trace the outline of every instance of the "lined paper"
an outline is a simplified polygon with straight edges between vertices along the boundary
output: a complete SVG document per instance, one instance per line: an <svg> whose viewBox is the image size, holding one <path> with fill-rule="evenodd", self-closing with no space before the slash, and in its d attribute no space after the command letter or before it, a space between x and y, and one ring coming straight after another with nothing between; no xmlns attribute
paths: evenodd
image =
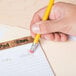
<svg viewBox="0 0 76 76"><path fill-rule="evenodd" d="M29 54L29 52L28 51L32 44L31 43L29 44L20 46L8 49L1 51L0 52L0 75L3 76L54 76L53 72L44 54L40 46L40 44L38 47L35 53L33 54Z"/></svg>

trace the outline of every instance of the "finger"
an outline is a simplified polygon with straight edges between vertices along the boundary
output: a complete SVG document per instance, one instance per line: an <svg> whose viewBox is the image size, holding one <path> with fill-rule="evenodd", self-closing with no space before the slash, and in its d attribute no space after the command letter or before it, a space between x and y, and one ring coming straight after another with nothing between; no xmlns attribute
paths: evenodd
<svg viewBox="0 0 76 76"><path fill-rule="evenodd" d="M54 38L54 36L51 32L51 34L47 34L41 35L41 38L48 40L52 40L53 42Z"/></svg>
<svg viewBox="0 0 76 76"><path fill-rule="evenodd" d="M68 40L68 35L61 33L60 34L61 38L61 42L62 40L63 42Z"/></svg>
<svg viewBox="0 0 76 76"><path fill-rule="evenodd" d="M56 42L61 40L60 34L58 33L54 33L55 38L54 42L55 40Z"/></svg>
<svg viewBox="0 0 76 76"><path fill-rule="evenodd" d="M54 19L58 20L64 17L65 11L64 7L64 3L62 2L57 2L57 4L56 2L52 8L49 18L50 19Z"/></svg>
<svg viewBox="0 0 76 76"><path fill-rule="evenodd" d="M36 34L31 30L33 24L37 23L37 22L41 21L43 14L44 10L45 12L46 7L45 7L41 9L35 13L32 19L30 26L30 30L32 37L35 37Z"/></svg>
<svg viewBox="0 0 76 76"><path fill-rule="evenodd" d="M58 20L52 20L54 21L49 20L45 21L41 21L33 25L32 26L32 30L34 33L43 34L47 34L56 32L60 32L67 33L67 29L69 28L66 24L66 20L67 21L64 17L64 19ZM65 30L66 28L66 31L63 30Z"/></svg>
<svg viewBox="0 0 76 76"><path fill-rule="evenodd" d="M34 14L33 19L32 17L31 25L36 23L42 20L43 15L46 9L46 7L45 7L43 8L42 8Z"/></svg>

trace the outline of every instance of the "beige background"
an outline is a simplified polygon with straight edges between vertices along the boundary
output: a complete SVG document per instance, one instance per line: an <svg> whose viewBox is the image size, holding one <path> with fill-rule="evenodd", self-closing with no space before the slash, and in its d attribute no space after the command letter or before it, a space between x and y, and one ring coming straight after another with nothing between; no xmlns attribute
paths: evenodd
<svg viewBox="0 0 76 76"><path fill-rule="evenodd" d="M39 9L43 7L47 4L49 0L0 0L0 24L8 24L8 25L21 27L29 30L30 22L34 13L35 12ZM49 41L41 40L41 43L44 50L51 65L56 75L57 76L76 76L76 43L75 41L71 41L63 43L53 42ZM10 32L7 33L11 33L9 34L13 33L11 37L10 36L5 38L8 39L8 40L13 37L16 38L17 36L15 35L15 31L12 30L14 29L12 29L11 32ZM74 0L67 0L69 1L64 0L67 2L76 3L76 1ZM18 33L19 31L24 32L23 30L19 30ZM23 34L25 33L21 33L20 35L21 37L21 34L25 35ZM8 35L10 35L8 34L6 34ZM58 0L56 1L57 2ZM61 1L63 0L60 0ZM18 36L19 38L19 35Z"/></svg>
<svg viewBox="0 0 76 76"><path fill-rule="evenodd" d="M0 23L5 24L9 24L13 26L18 26L22 27L29 28L30 22L33 15L37 10L47 5L49 0L0 0ZM76 1L74 0L64 0L67 2L75 3ZM59 1L59 0L56 0L56 2ZM61 1L63 0L60 0Z"/></svg>

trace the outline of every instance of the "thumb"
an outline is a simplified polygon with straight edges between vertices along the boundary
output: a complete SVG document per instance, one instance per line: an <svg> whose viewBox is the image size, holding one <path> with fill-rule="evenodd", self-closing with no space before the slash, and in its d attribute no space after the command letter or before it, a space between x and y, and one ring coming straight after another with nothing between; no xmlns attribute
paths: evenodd
<svg viewBox="0 0 76 76"><path fill-rule="evenodd" d="M54 21L49 20L47 21L41 21L37 23L32 25L32 31L35 33L40 34L44 34L56 32L64 32L64 30L66 27L63 22L64 21L59 20L59 21L54 20L56 21L52 20Z"/></svg>

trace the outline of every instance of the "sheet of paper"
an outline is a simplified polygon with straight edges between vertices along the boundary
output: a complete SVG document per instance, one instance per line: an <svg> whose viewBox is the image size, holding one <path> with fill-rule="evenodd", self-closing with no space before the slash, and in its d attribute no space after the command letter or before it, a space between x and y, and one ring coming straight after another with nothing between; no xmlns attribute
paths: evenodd
<svg viewBox="0 0 76 76"><path fill-rule="evenodd" d="M72 40L76 41L76 36L69 36L69 40Z"/></svg>
<svg viewBox="0 0 76 76"><path fill-rule="evenodd" d="M54 76L53 72L44 54L40 46L40 44L38 47L35 53L33 54L29 54L28 51L31 46L31 42L30 44L20 46L8 49L1 51L0 52L0 75L3 76Z"/></svg>
<svg viewBox="0 0 76 76"><path fill-rule="evenodd" d="M44 53L42 51L41 47L39 46L39 48L37 49L38 51L36 51L36 53L34 55L28 55L28 52L27 51L29 48L31 44L28 44L28 45L23 45L21 46L9 49L6 51L5 49L4 51L0 51L0 74L1 76L10 76L11 75L11 76L17 76L18 75L18 76L21 76L22 75L22 76L25 76L26 75L26 76L53 76L54 75L52 70L51 67L49 65L45 57ZM18 38L24 37L30 35L30 34L28 30L22 29L17 27L11 27L7 25L0 24L0 42L9 41L9 40L12 40ZM48 59L51 57L52 58L52 56L51 53L53 54L53 56L56 56L56 60L58 56L57 56L57 54L55 55L56 52L55 49L53 51L55 51L54 54L53 54L53 52L50 53L48 52L48 50L53 48L47 48L47 50L46 50L46 55L47 55ZM76 37L73 37L73 36L69 36L69 38L70 40L76 40ZM58 69L56 68L54 69L54 70L56 74L56 70L55 69L57 69L58 70L59 68ZM29 46L26 48L26 47L23 48L23 46ZM51 64L52 60L49 60ZM48 47L46 45L44 47ZM16 48L16 50L12 50ZM25 49L24 52L23 49ZM63 70L60 71L63 72ZM47 53L49 53L48 55ZM27 64L29 65L27 66ZM15 30L13 31L13 30ZM28 32L26 33L26 32ZM47 44L47 43L45 42ZM17 51L15 52L15 51ZM29 59L31 59L29 60ZM29 61L27 62L27 61ZM29 62L31 62L29 63ZM35 64L35 63L37 63ZM55 64L56 65L56 63ZM43 64L45 64L43 65ZM33 66L31 67L31 66ZM34 67L32 68L32 67ZM49 44L48 45L49 45ZM49 46L50 47L50 46ZM53 46L54 47L54 46ZM56 47L55 48L56 48ZM21 50L20 50L21 49ZM27 49L27 50L26 49ZM39 49L40 49L40 50ZM59 52L58 52L59 53ZM64 54L65 55L65 54ZM58 58L59 59L59 58ZM59 62L59 61L58 61ZM33 64L34 63L34 64ZM58 65L57 65L58 66ZM54 67L53 67L54 68Z"/></svg>

